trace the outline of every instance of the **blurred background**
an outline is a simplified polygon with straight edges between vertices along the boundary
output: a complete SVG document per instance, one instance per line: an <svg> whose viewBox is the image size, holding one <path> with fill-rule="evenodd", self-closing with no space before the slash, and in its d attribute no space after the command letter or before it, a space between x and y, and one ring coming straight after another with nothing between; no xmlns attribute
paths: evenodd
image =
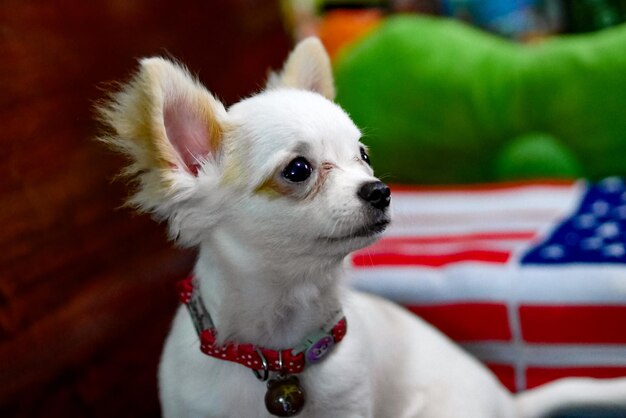
<svg viewBox="0 0 626 418"><path fill-rule="evenodd" d="M180 59L227 105L261 89L269 69L278 69L296 39L313 34L320 36L332 55L337 77L338 100L365 130L376 168L394 183L450 184L538 178L598 178L626 173L623 116L626 30L621 24L626 18L626 1L506 1L436 0L356 1L254 0L161 2L112 0L87 2L3 0L0 4L0 113L1 126L0 241L0 416L159 416L155 366L177 302L173 284L190 271L195 253L172 248L161 225L121 207L128 190L123 181L112 181L125 162L93 140L99 129L93 118L93 104L133 71L140 56L165 55Z"/></svg>
<svg viewBox="0 0 626 418"><path fill-rule="evenodd" d="M138 58L151 55L168 55L182 60L227 104L260 89L268 70L281 64L291 45L278 2L249 0L205 2L199 1L160 2L144 1L1 1L0 5L0 116L2 127L0 215L2 251L0 257L0 416L55 416L74 417L97 416L159 416L155 367L176 305L175 282L190 272L194 253L173 249L160 225L121 207L128 191L124 181L112 181L125 162L94 141L98 128L93 118L93 104L114 87L110 82L124 80L136 67Z"/></svg>

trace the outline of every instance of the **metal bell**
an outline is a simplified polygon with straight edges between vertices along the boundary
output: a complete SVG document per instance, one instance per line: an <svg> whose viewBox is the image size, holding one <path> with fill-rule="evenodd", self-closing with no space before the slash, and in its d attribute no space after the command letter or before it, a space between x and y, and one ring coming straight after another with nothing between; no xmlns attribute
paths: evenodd
<svg viewBox="0 0 626 418"><path fill-rule="evenodd" d="M303 409L305 402L305 395L298 378L294 375L285 377L280 375L275 378L268 381L267 386L268 389L265 396L265 404L268 411L273 415L281 417L289 417L297 415Z"/></svg>

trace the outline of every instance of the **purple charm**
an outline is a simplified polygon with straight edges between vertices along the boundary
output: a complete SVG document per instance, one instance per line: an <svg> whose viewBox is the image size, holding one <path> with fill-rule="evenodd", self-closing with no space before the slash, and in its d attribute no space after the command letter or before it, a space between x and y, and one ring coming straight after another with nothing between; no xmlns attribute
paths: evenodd
<svg viewBox="0 0 626 418"><path fill-rule="evenodd" d="M334 344L334 340L332 336L327 334L322 334L319 339L318 339L309 346L305 354L307 363L316 363L323 359L324 357L330 350Z"/></svg>

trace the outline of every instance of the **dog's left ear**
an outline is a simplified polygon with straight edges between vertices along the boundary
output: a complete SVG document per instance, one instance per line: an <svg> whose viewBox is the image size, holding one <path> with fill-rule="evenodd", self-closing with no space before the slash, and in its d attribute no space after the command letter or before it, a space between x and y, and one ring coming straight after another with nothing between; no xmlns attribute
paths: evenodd
<svg viewBox="0 0 626 418"><path fill-rule="evenodd" d="M318 38L311 37L299 42L289 56L281 72L271 74L267 84L268 89L283 87L297 88L312 91L320 94L330 100L334 100L335 96L335 90L330 59L324 47Z"/></svg>

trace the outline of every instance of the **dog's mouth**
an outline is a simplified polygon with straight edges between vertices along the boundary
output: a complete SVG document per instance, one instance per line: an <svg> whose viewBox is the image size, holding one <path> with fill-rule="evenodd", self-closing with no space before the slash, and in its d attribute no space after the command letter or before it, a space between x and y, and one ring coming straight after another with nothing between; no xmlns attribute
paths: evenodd
<svg viewBox="0 0 626 418"><path fill-rule="evenodd" d="M337 242L349 240L359 238L365 238L374 236L381 233L386 229L390 222L389 218L384 218L373 223L359 228L354 230L347 234L338 236L324 237L320 238L329 242Z"/></svg>

